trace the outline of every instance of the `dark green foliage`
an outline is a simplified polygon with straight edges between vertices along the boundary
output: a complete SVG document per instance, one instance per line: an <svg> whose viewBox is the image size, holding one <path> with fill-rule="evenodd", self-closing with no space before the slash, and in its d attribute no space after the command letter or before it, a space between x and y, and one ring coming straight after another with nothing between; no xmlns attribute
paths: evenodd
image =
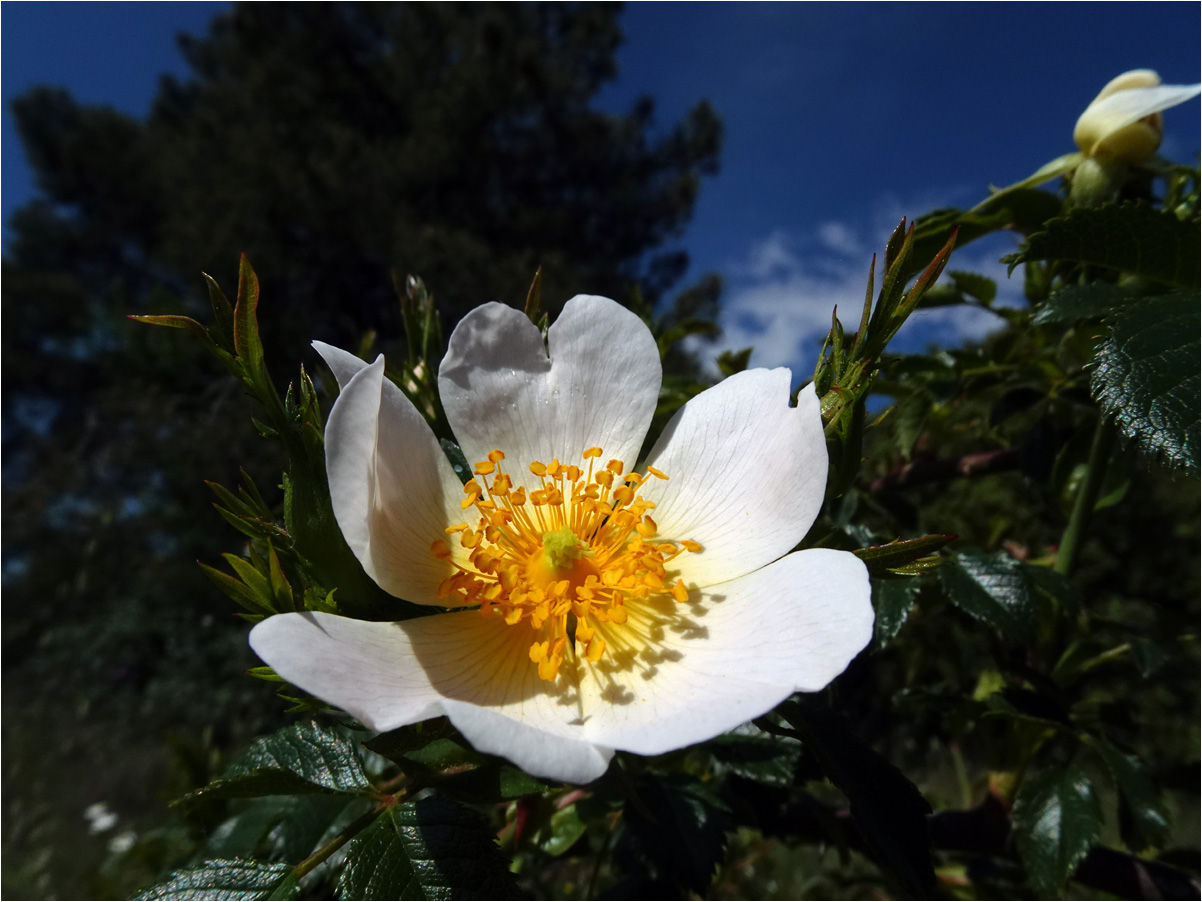
<svg viewBox="0 0 1202 902"><path fill-rule="evenodd" d="M939 570L941 583L953 603L974 617L1015 639L1027 638L1033 629L1036 610L1035 592L1030 577L1022 563L1003 553L991 555L958 555Z"/></svg>
<svg viewBox="0 0 1202 902"><path fill-rule="evenodd" d="M1202 345L1200 341L1200 298L1196 292L1175 291L1168 294L1143 298L1126 306L1114 315L1111 335L1100 347L1090 386L1104 414L1113 418L1124 436L1135 441L1142 452L1192 476L1199 475L1199 411L1202 401L1199 368Z"/></svg>
<svg viewBox="0 0 1202 902"><path fill-rule="evenodd" d="M910 610L914 603L918 588L918 581L914 579L883 579L872 582L872 597L875 614L874 633L878 644L885 644L896 635L903 625Z"/></svg>
<svg viewBox="0 0 1202 902"><path fill-rule="evenodd" d="M634 780L630 788L632 797L625 810L622 833L615 842L615 856L625 871L625 880L608 893L612 898L675 898L702 892L710 883L727 842L727 834L734 826L726 805L699 781L684 774L663 775L647 773Z"/></svg>
<svg viewBox="0 0 1202 902"><path fill-rule="evenodd" d="M1144 277L1182 288L1198 289L1202 261L1199 248L1202 243L1198 223L1142 204L1125 206L1113 205L1094 209L1078 208L1064 216L1048 220L1043 230L1031 235L1022 251L1006 258L1012 268L1022 262L1053 259L1095 265Z"/></svg>
<svg viewBox="0 0 1202 902"><path fill-rule="evenodd" d="M173 874L163 883L148 890L137 898L148 900L184 900L199 899L232 900L268 900L297 898L298 886L293 869L287 865L251 861L242 859L230 860L217 859L205 862L203 866L179 871Z"/></svg>
<svg viewBox="0 0 1202 902"><path fill-rule="evenodd" d="M219 779L180 800L177 804L190 805L206 799L319 792L362 794L370 791L370 785L357 755L355 742L345 730L325 728L312 721L297 724L256 740L225 769Z"/></svg>
<svg viewBox="0 0 1202 902"><path fill-rule="evenodd" d="M803 743L816 757L824 775L847 796L852 817L877 862L899 882L906 892L917 898L929 897L934 891L935 877L926 822L931 806L913 784L903 774L851 732L837 714L819 705L801 702L789 702L778 708L778 712L797 730Z"/></svg>
<svg viewBox="0 0 1202 902"><path fill-rule="evenodd" d="M1066 880L1097 838L1101 827L1101 810L1089 781L1080 769L1071 765L1051 768L1026 776L1015 800L1014 817L1017 845L1033 887L1044 898L1057 896Z"/></svg>
<svg viewBox="0 0 1202 902"><path fill-rule="evenodd" d="M337 889L340 899L511 899L522 898L484 819L470 809L450 801L430 798L389 808L350 844Z"/></svg>

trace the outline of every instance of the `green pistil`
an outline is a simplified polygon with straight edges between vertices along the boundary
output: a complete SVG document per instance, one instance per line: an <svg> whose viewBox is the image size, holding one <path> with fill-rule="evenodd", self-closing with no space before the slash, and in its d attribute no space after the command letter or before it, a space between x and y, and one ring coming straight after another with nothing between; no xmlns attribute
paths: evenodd
<svg viewBox="0 0 1202 902"><path fill-rule="evenodd" d="M558 573L571 569L575 561L592 553L586 544L568 527L543 534L544 563L548 570Z"/></svg>

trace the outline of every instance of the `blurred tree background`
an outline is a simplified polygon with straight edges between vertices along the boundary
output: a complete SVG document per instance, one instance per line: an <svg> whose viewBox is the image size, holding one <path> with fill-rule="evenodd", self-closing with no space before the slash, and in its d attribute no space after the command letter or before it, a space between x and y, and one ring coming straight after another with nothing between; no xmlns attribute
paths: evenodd
<svg viewBox="0 0 1202 902"><path fill-rule="evenodd" d="M241 622L193 561L214 562L231 538L202 479L234 484L245 466L270 500L279 497L277 450L248 429L239 388L198 348L167 331L135 326L127 314L169 312L205 316L203 270L228 283L244 251L264 276L263 333L281 382L315 337L351 349L375 340L361 329L375 325L383 350L400 337L401 321L389 274L419 273L434 290L447 332L465 311L492 299L521 305L536 269L543 267L543 295L550 312L579 289L654 305L665 299L688 265L685 254L656 252L688 222L703 177L718 169L722 122L704 101L672 127L653 127L653 102L643 99L624 117L600 113L589 104L612 75L621 34L613 4L246 4L215 20L205 38L181 37L192 77L164 79L146 121L77 102L62 89L34 89L14 105L21 135L41 196L16 214L3 264L4 856L4 893L15 897L82 896L115 891L93 881L105 838L88 837L83 809L104 799L133 827L161 819L161 797L208 774L217 756L283 717L274 696L241 672L254 664ZM714 305L720 285L711 277L683 297L691 309ZM155 874L117 884L126 892Z"/></svg>

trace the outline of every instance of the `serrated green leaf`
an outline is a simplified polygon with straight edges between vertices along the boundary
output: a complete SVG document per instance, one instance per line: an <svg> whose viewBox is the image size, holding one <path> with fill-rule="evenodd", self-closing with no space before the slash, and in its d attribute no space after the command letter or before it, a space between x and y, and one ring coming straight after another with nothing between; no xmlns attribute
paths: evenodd
<svg viewBox="0 0 1202 902"><path fill-rule="evenodd" d="M248 900L293 899L299 894L294 868L287 864L259 862L242 859L216 859L206 862L203 866L176 871L165 881L151 888L136 898L143 900Z"/></svg>
<svg viewBox="0 0 1202 902"><path fill-rule="evenodd" d="M1117 285L1104 282L1094 282L1082 285L1070 285L1055 292L1036 310L1031 321L1036 325L1096 319L1101 319L1128 303L1138 303L1128 299L1129 291Z"/></svg>
<svg viewBox="0 0 1202 902"><path fill-rule="evenodd" d="M219 779L202 788L183 797L173 804L187 807L206 799L311 793L369 794L372 788L356 752L356 743L344 729L324 727L313 721L295 724L256 740L226 768Z"/></svg>
<svg viewBox="0 0 1202 902"><path fill-rule="evenodd" d="M872 601L875 612L874 634L878 646L883 646L896 635L905 621L917 595L918 579L881 579L872 581Z"/></svg>
<svg viewBox="0 0 1202 902"><path fill-rule="evenodd" d="M706 743L705 749L728 770L744 778L768 785L782 787L792 784L801 752L800 744L794 740L766 734L754 735L730 733Z"/></svg>
<svg viewBox="0 0 1202 902"><path fill-rule="evenodd" d="M839 715L816 704L791 701L778 706L777 712L798 731L806 748L814 752L826 777L847 796L853 820L879 864L893 874L915 898L933 898L935 878L931 855L931 845L926 818L932 809L920 792L902 773L848 729Z"/></svg>
<svg viewBox="0 0 1202 902"><path fill-rule="evenodd" d="M1198 476L1199 412L1202 395L1198 362L1202 347L1199 337L1199 294L1180 291L1142 299L1123 308L1114 318L1111 334L1097 354L1097 364L1091 379L1091 391L1103 412L1114 419L1120 432L1147 454L1153 455L1172 468Z"/></svg>
<svg viewBox="0 0 1202 902"><path fill-rule="evenodd" d="M1202 260L1199 249L1202 239L1197 222L1182 221L1170 212L1156 210L1143 204L1124 204L1090 208L1076 207L1065 216L1052 219L1045 223L1045 230L1031 235L1019 252L1003 259L1013 267L1029 260L1064 260L1095 265L1142 276L1172 285L1198 290Z"/></svg>
<svg viewBox="0 0 1202 902"><path fill-rule="evenodd" d="M1020 562L1001 551L990 555L975 555L959 554L946 561L939 571L939 579L950 601L971 616L997 629L1009 638L1024 639L1031 635L1037 611L1035 592L1029 575Z"/></svg>
<svg viewBox="0 0 1202 902"><path fill-rule="evenodd" d="M387 900L400 899L520 899L518 888L498 847L491 827L480 815L465 806L435 797L390 807L350 844L337 889L339 899Z"/></svg>
<svg viewBox="0 0 1202 902"><path fill-rule="evenodd" d="M1170 827L1169 818L1162 799L1150 780L1142 763L1138 758L1122 751L1106 740L1098 738L1089 743L1097 750L1110 773L1119 792L1120 804L1120 825L1125 843L1134 851L1139 852L1146 848L1162 846L1168 838Z"/></svg>
<svg viewBox="0 0 1202 902"><path fill-rule="evenodd" d="M1077 766L1067 765L1029 774L1018 789L1013 810L1013 826L1017 847L1032 886L1041 898L1055 898L1073 871L1097 839L1101 827L1102 813L1093 789L1084 773Z"/></svg>

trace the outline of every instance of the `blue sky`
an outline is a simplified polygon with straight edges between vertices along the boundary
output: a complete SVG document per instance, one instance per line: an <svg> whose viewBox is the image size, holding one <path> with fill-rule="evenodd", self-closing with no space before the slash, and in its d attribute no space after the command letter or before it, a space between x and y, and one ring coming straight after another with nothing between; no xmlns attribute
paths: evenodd
<svg viewBox="0 0 1202 902"><path fill-rule="evenodd" d="M726 277L724 324L728 346L756 345L755 364L812 367L815 336L824 331L833 303L845 310L861 301L868 262L902 214L913 217L939 205L971 205L984 196L988 186L1018 181L1047 160L1073 149L1070 133L1077 116L1107 80L1128 68L1154 68L1171 84L1199 81L1199 8L1195 3L950 4L633 3L621 17L627 40L619 53L620 76L598 98L603 108L626 109L640 93L656 98L659 122L669 126L700 98L709 98L727 124L722 171L704 184L694 220L678 241L693 257L691 277L715 269ZM84 102L109 104L138 116L148 111L160 72L187 73L172 39L176 31L202 32L225 3L7 3L1 9L3 55L2 207L4 220L34 192L8 112L11 100L36 83L63 85ZM907 344L977 335L989 328L991 317L931 312L911 326ZM1199 148L1200 104L1196 101L1167 112L1164 155L1190 161ZM969 247L953 261L954 268L984 269L1004 280L996 259L1014 243L1005 238ZM1002 296L1017 297L1017 286L1002 285Z"/></svg>

